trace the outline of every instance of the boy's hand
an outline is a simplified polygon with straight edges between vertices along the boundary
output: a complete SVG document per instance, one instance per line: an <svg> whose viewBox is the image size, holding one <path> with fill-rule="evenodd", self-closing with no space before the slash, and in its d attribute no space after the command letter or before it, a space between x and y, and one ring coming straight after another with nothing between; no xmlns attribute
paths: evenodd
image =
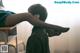
<svg viewBox="0 0 80 53"><path fill-rule="evenodd" d="M61 28L61 30L51 29L46 29L47 32L49 37L56 36L58 36L62 33L69 31L69 28Z"/></svg>
<svg viewBox="0 0 80 53"><path fill-rule="evenodd" d="M69 31L70 28L65 28L67 27L64 28L63 26L62 28L55 29L53 30L60 32L64 32L62 33Z"/></svg>

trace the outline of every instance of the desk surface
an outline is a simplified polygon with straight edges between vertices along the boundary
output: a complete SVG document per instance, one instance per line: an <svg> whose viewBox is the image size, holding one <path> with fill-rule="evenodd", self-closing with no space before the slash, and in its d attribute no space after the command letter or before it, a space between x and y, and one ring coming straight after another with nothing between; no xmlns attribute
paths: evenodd
<svg viewBox="0 0 80 53"><path fill-rule="evenodd" d="M8 36L12 35L10 36L15 35L17 34L17 30L16 27L2 27L1 29L0 27L0 32L3 32L8 34Z"/></svg>

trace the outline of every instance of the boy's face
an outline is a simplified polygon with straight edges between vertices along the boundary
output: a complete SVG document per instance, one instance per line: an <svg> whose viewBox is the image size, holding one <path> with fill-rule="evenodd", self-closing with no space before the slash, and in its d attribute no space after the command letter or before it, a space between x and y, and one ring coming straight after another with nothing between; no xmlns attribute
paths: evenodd
<svg viewBox="0 0 80 53"><path fill-rule="evenodd" d="M39 19L40 15L39 14L35 14L37 15L33 15Z"/></svg>
<svg viewBox="0 0 80 53"><path fill-rule="evenodd" d="M33 18L36 20L40 20L39 17L41 16L37 15L33 15Z"/></svg>
<svg viewBox="0 0 80 53"><path fill-rule="evenodd" d="M45 22L46 18L45 20L41 19L39 19L43 17L39 17L41 16L39 14L35 14L34 16L33 14L34 18L41 20L41 21ZM30 11L29 13L31 14Z"/></svg>

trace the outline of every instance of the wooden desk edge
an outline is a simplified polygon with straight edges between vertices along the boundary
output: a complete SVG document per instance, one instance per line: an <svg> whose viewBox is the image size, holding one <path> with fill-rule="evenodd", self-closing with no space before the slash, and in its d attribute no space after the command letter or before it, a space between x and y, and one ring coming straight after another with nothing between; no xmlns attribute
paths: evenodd
<svg viewBox="0 0 80 53"><path fill-rule="evenodd" d="M0 27L0 31L3 31L6 32L4 31L8 32L17 27L15 26L11 27Z"/></svg>

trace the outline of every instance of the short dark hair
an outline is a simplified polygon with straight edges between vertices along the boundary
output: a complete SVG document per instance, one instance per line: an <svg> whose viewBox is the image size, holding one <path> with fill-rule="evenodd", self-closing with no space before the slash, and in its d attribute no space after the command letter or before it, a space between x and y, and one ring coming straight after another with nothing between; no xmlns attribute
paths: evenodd
<svg viewBox="0 0 80 53"><path fill-rule="evenodd" d="M39 19L43 21L45 21L47 17L47 11L45 7L44 7L40 4L35 4L33 5L28 8L28 13L29 11L32 15L36 15L39 14L40 15Z"/></svg>

